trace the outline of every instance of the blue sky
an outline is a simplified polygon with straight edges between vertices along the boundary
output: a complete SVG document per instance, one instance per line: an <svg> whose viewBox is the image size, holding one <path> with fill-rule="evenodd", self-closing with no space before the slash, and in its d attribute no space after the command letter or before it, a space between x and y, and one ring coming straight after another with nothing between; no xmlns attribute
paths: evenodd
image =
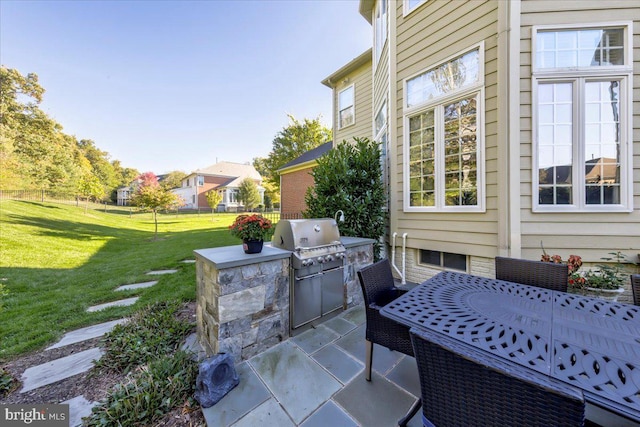
<svg viewBox="0 0 640 427"><path fill-rule="evenodd" d="M17 69L23 74L35 72L46 91L41 108L63 126L64 132L80 139L90 139L125 166L159 174L173 170L191 171L220 161L249 162L255 157L266 157L271 149L273 137L288 123L287 113L300 119L320 116L327 126L331 126L331 91L319 82L372 46L371 26L359 15L357 0L167 1L29 1L1 0L0 5L0 61L4 66Z"/></svg>

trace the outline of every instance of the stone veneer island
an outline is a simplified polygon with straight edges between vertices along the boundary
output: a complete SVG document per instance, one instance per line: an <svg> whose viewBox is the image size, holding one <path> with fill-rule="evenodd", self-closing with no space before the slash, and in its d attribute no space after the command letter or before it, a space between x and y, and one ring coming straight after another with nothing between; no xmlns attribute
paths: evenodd
<svg viewBox="0 0 640 427"><path fill-rule="evenodd" d="M219 353L231 353L237 363L277 344L290 336L290 265L291 251L275 248L267 244L259 254L245 254L241 245L195 250L196 262L197 301L197 339L209 356ZM346 249L344 276L345 307L361 304L363 300L356 273L359 269L373 262L373 239L342 237L341 240Z"/></svg>

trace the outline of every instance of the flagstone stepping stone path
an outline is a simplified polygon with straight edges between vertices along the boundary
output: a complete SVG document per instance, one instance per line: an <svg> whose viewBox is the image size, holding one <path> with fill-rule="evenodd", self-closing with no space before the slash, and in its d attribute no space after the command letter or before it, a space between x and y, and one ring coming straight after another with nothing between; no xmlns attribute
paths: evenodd
<svg viewBox="0 0 640 427"><path fill-rule="evenodd" d="M93 366L94 360L98 360L103 355L103 351L96 347L47 362L43 364L30 367L23 372L21 379L23 386L19 393L24 393L54 383L90 370ZM116 325L125 323L128 319L118 319L116 320L90 326L66 333L60 341L45 349L46 351L102 336L113 329ZM70 412L70 427L81 426L83 417L90 416L92 407L98 402L89 402L82 394L62 403L69 404ZM88 307L87 312L93 312L116 306L126 306L133 305L140 297L133 297ZM115 291L135 290L154 286L159 281L150 281L139 283L119 286ZM197 341L194 335L189 337L183 347L197 353L203 349L198 349ZM148 272L147 275L160 275L177 273L176 269L167 269ZM196 262L191 260L186 260L182 262Z"/></svg>

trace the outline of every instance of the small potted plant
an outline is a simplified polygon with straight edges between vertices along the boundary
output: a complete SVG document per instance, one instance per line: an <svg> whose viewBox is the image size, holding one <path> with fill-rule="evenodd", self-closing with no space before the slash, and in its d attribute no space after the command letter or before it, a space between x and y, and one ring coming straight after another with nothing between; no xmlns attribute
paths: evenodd
<svg viewBox="0 0 640 427"><path fill-rule="evenodd" d="M262 252L264 240L268 234L272 227L272 222L268 219L258 214L247 215L249 214L243 214L236 217L235 221L231 224L229 228L232 235L243 240L243 248L245 252L249 254Z"/></svg>

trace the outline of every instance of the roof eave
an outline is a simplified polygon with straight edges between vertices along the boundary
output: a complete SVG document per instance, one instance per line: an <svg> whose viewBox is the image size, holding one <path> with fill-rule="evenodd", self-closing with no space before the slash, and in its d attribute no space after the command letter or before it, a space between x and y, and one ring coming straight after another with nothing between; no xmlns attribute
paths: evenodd
<svg viewBox="0 0 640 427"><path fill-rule="evenodd" d="M375 1L376 0L360 0L359 5L359 13L366 19L369 24L372 24L372 13Z"/></svg>
<svg viewBox="0 0 640 427"><path fill-rule="evenodd" d="M342 79L345 75L349 74L364 65L372 61L372 48L369 49L339 69L323 80L321 83L330 88L334 88L336 83Z"/></svg>

